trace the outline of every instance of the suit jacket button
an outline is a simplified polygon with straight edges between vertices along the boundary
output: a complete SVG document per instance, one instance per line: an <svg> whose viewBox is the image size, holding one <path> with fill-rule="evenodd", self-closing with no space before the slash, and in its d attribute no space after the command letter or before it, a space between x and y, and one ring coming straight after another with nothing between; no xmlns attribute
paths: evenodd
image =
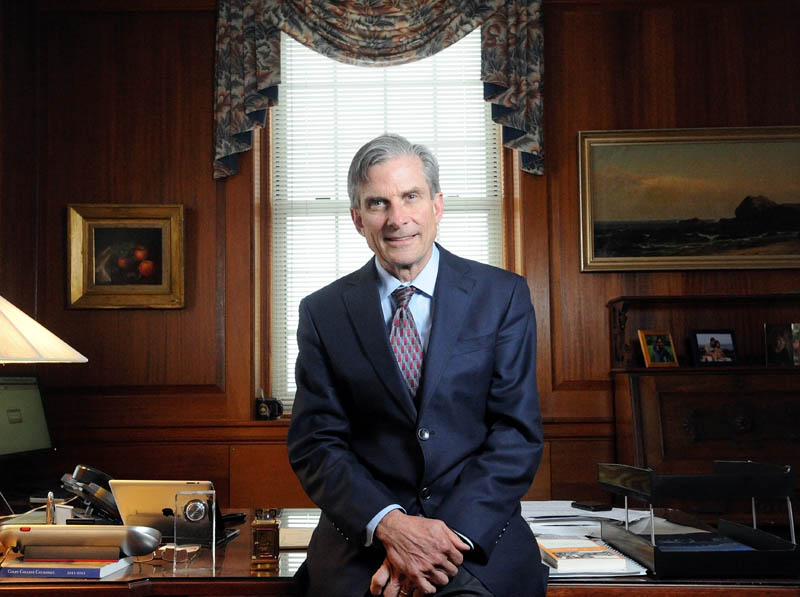
<svg viewBox="0 0 800 597"><path fill-rule="evenodd" d="M420 496L425 500L429 499L431 496L431 491L429 487L423 487L420 491Z"/></svg>
<svg viewBox="0 0 800 597"><path fill-rule="evenodd" d="M429 440L430 436L430 432L427 428L421 427L423 428L418 429L417 434L418 438L423 441Z"/></svg>

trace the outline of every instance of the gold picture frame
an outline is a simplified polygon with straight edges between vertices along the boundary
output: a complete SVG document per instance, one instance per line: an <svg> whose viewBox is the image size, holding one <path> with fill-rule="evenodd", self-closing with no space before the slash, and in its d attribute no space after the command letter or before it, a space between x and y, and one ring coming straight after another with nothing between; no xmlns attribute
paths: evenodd
<svg viewBox="0 0 800 597"><path fill-rule="evenodd" d="M149 308L155 309L180 308L184 307L184 209L182 205L71 204L67 206L69 289L69 308L96 309Z"/></svg>
<svg viewBox="0 0 800 597"><path fill-rule="evenodd" d="M800 127L765 127L608 131L580 131L577 139L580 183L581 271L744 269L800 268L800 239L796 234L800 221L796 190L800 185Z"/></svg>
<svg viewBox="0 0 800 597"><path fill-rule="evenodd" d="M678 361L674 343L670 332L665 330L638 330L637 334L639 339L646 367L678 367Z"/></svg>

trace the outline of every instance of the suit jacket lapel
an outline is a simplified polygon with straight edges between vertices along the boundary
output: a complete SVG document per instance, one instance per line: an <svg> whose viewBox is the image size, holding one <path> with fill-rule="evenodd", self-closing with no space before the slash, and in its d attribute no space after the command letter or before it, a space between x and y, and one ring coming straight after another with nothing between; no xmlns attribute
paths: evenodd
<svg viewBox="0 0 800 597"><path fill-rule="evenodd" d="M445 365L458 339L471 298L471 294L475 281L468 276L469 266L464 262L439 246L440 262L434 295L432 328L423 366L422 395L419 402L421 408L434 392L439 382Z"/></svg>
<svg viewBox="0 0 800 597"><path fill-rule="evenodd" d="M343 299L351 321L366 356L370 361L376 373L391 395L408 415L412 421L416 420L416 409L391 349L381 310L374 264L371 259L367 264L357 271L351 282L351 286L343 292Z"/></svg>

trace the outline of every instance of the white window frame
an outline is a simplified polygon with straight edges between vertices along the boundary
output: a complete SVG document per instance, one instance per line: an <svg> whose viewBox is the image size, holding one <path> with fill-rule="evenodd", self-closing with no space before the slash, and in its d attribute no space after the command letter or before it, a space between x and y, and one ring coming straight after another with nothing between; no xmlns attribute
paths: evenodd
<svg viewBox="0 0 800 597"><path fill-rule="evenodd" d="M346 188L346 172L356 147L330 159L336 166L336 178L332 185L333 193L321 193L325 196L335 194L339 199L311 198L303 201L287 200L284 189L289 186L275 156L287 155L282 143L288 136L287 125L280 110L288 105L286 96L291 86L285 64L281 64L285 82L280 87L279 107L271 109L270 174L271 217L270 286L270 358L272 395L283 400L286 412L290 412L295 390L293 372L297 351L295 335L298 319L297 307L302 298L325 284L362 266L372 255L363 238L355 230L350 217ZM490 150L491 164L486 166L490 190L479 197L465 196L471 189L469 180L461 185L467 192L457 193L447 192L456 185L449 184L443 168L442 182L445 210L437 240L441 239L444 246L459 255L502 266L504 254L503 189L502 185L500 127L491 122L490 105L481 98L480 107L485 124L482 142ZM286 222L299 211L306 217L325 217L327 223L313 235L313 242L303 249L292 249L288 240L293 234ZM302 273L292 274L286 264L312 263L324 258L332 265L329 279L313 279L305 286L300 284L289 294L286 277L307 278ZM478 228L491 230L478 242L474 234L465 235L466 242L460 244L447 230L459 232L475 218L488 220ZM337 228L339 243L355 253L345 258L323 238L322 232ZM402 130L388 129L404 134L413 142L424 142L437 156L444 151L433 142L421 139ZM359 145L374 136L362 136ZM476 75L475 87L483 88ZM282 48L282 63L288 53ZM474 252L476 248L486 249L482 254Z"/></svg>

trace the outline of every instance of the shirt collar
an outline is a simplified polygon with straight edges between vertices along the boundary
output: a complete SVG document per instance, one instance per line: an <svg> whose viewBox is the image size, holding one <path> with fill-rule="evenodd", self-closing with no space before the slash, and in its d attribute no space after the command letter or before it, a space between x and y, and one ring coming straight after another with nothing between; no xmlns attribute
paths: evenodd
<svg viewBox="0 0 800 597"><path fill-rule="evenodd" d="M413 285L418 290L429 297L433 297L439 266L439 259L440 255L437 247L434 243L431 256L429 260L417 277L408 284ZM379 280L379 294L382 301L388 297L397 287L405 284L391 274L380 264L376 256L374 260Z"/></svg>

